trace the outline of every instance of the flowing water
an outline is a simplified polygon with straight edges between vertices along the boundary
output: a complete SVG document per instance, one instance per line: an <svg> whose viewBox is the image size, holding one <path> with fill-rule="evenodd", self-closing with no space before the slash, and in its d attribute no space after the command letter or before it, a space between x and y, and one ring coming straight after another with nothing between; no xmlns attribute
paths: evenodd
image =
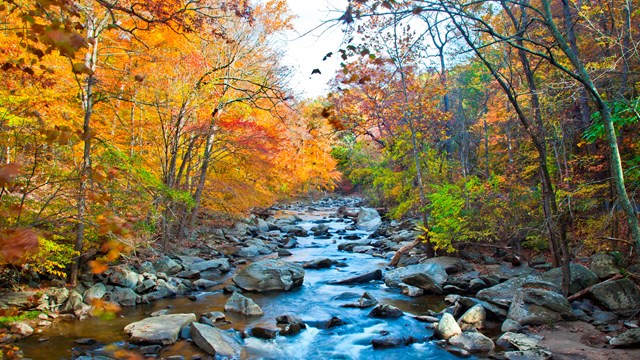
<svg viewBox="0 0 640 360"><path fill-rule="evenodd" d="M357 285L329 285L329 281L342 279L384 268L387 260L362 254L339 251L338 244L349 241L334 233L350 224L332 216L337 209L321 208L302 211L286 211L303 219L299 225L308 230L320 222L330 226L332 235L330 239L298 238L299 247L289 250L294 254L284 260L296 262L327 258L344 262L347 266L316 270L306 268L303 286L288 292L252 293L244 294L255 300L265 313L262 317L246 317L226 312L231 327L241 330L257 325L275 325L276 315L293 314L302 318L309 326L298 335L288 337L280 336L273 340L246 338L242 357L250 359L450 359L457 358L433 342L428 341L394 349L374 350L370 340L386 332L393 336L412 336L418 339L428 338L433 332L423 324L413 319L411 315L423 315L429 310L439 310L443 308L442 297L425 296L412 298L403 295L396 289L387 288L381 280ZM26 357L34 359L70 359L73 355L72 347L80 347L74 341L81 338L93 338L103 345L127 341L123 329L127 324L149 316L151 312L168 308L171 313L193 313L197 315L210 311L222 311L228 295L219 290L198 293L195 301L186 298L164 299L151 304L125 309L116 320L102 320L98 318L69 322L59 321L39 334L35 334L18 344L24 351ZM380 303L392 304L405 312L405 316L397 319L378 319L367 316L371 309L345 308L339 305L356 301L364 291L370 292ZM191 343L183 340L163 351L159 356L183 355L185 359L204 353ZM335 315L347 324L327 329L316 325L328 320ZM370 233L358 230L347 230L346 234L356 234L365 237ZM341 300L349 295L343 293L351 293L351 299Z"/></svg>

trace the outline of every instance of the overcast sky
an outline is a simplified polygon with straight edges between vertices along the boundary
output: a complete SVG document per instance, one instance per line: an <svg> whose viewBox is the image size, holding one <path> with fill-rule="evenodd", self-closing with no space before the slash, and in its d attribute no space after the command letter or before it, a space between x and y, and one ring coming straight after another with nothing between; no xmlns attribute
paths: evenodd
<svg viewBox="0 0 640 360"><path fill-rule="evenodd" d="M294 22L296 33L289 34L286 42L287 50L287 55L284 60L285 65L292 67L294 74L291 84L292 89L303 98L312 98L328 93L327 82L332 78L339 67L339 56L334 56L323 62L323 57L330 52L335 53L340 48L343 38L343 33L340 26L329 27L324 25L308 34L303 35L321 24L326 20L338 18L340 10L344 11L347 6L347 0L288 0L290 11L298 17ZM316 68L321 71L321 75L311 73Z"/></svg>

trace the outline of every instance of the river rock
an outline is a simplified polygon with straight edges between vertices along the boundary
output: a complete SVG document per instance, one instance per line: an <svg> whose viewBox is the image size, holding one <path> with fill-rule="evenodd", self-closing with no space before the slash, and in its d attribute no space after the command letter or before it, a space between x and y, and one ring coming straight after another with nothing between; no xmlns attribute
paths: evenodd
<svg viewBox="0 0 640 360"><path fill-rule="evenodd" d="M414 273L402 277L401 279L403 283L419 288L423 290L428 294L434 294L439 295L443 293L442 287L430 276L424 273Z"/></svg>
<svg viewBox="0 0 640 360"><path fill-rule="evenodd" d="M182 266L172 259L166 256L160 258L153 263L153 266L156 272L161 272L170 275L176 274L182 270Z"/></svg>
<svg viewBox="0 0 640 360"><path fill-rule="evenodd" d="M115 287L111 293L111 301L115 302L123 306L135 306L138 301L140 297L135 291L130 288L122 287Z"/></svg>
<svg viewBox="0 0 640 360"><path fill-rule="evenodd" d="M190 314L173 314L147 318L127 325L124 330L130 337L130 341L134 343L140 343L170 345L176 342L181 331L185 327L196 321L196 315L192 313Z"/></svg>
<svg viewBox="0 0 640 360"><path fill-rule="evenodd" d="M492 351L495 347L495 345L491 339L480 333L472 331L468 331L457 335L455 335L448 339L449 344L466 350L472 353L483 352L488 352Z"/></svg>
<svg viewBox="0 0 640 360"><path fill-rule="evenodd" d="M486 319L486 313L484 307L478 304L479 305L475 305L468 310L459 318L458 323L460 327L463 331L470 329L481 329L484 327L484 323Z"/></svg>
<svg viewBox="0 0 640 360"><path fill-rule="evenodd" d="M633 347L635 348L640 347L640 328L634 328L636 329L631 329L617 336L610 339L609 344L616 347Z"/></svg>
<svg viewBox="0 0 640 360"><path fill-rule="evenodd" d="M591 270L580 264L572 263L570 264L571 278L569 292L570 294L574 294L598 282L598 277ZM542 274L541 279L554 283L556 287L561 289L562 283L562 268L554 268Z"/></svg>
<svg viewBox="0 0 640 360"><path fill-rule="evenodd" d="M256 326L252 328L251 328L250 332L253 337L270 340L268 339L275 339L279 333L279 329L277 328L273 328L265 326Z"/></svg>
<svg viewBox="0 0 640 360"><path fill-rule="evenodd" d="M228 272L230 269L229 259L225 258L220 258L218 259L208 260L194 263L189 266L189 269L193 271L201 272L214 269L214 270L218 270L222 272Z"/></svg>
<svg viewBox="0 0 640 360"><path fill-rule="evenodd" d="M276 317L276 324L280 330L280 335L286 336L299 334L301 330L306 328L306 324L304 323L302 319L294 315L287 314L285 315L281 315Z"/></svg>
<svg viewBox="0 0 640 360"><path fill-rule="evenodd" d="M462 331L460 327L453 316L448 313L444 313L437 325L434 334L437 337L442 339L447 340L452 337L458 335L462 333Z"/></svg>
<svg viewBox="0 0 640 360"><path fill-rule="evenodd" d="M426 275L433 279L434 283L442 286L446 281L448 276L443 267L437 264L430 263L416 264L395 269L387 272L384 277L385 284L390 287L397 287L403 282L402 279L411 275L421 273Z"/></svg>
<svg viewBox="0 0 640 360"><path fill-rule="evenodd" d="M230 298L226 302L224 307L225 311L231 311L240 313L245 315L252 316L260 316L264 314L261 308L251 299L242 295L238 292L234 292Z"/></svg>
<svg viewBox="0 0 640 360"><path fill-rule="evenodd" d="M552 352L546 349L540 348L535 348L535 349L520 351L509 351L504 353L503 355L506 360L548 360L553 358Z"/></svg>
<svg viewBox="0 0 640 360"><path fill-rule="evenodd" d="M60 312L65 313L75 313L82 310L84 305L83 302L83 296L78 293L78 292L74 290L70 292L70 293L65 303L60 307Z"/></svg>
<svg viewBox="0 0 640 360"><path fill-rule="evenodd" d="M529 275L511 279L499 284L480 291L476 294L477 298L491 303L506 307L509 307L513 299L516 290L525 286L534 286L547 288L551 288L560 292L560 289L553 283L543 280L540 276L534 275Z"/></svg>
<svg viewBox="0 0 640 360"><path fill-rule="evenodd" d="M378 280L382 280L383 276L382 275L382 270L378 269L372 272L352 277L345 279L333 281L330 281L329 284L338 285L348 285L366 283L372 281Z"/></svg>
<svg viewBox="0 0 640 360"><path fill-rule="evenodd" d="M396 318L401 317L405 314L398 308L388 304L378 304L369 314L369 316L377 318Z"/></svg>
<svg viewBox="0 0 640 360"><path fill-rule="evenodd" d="M302 267L305 269L319 269L330 268L334 263L334 261L328 258L323 258L321 259L317 259L309 261L302 263Z"/></svg>
<svg viewBox="0 0 640 360"><path fill-rule="evenodd" d="M473 269L473 266L468 263L462 259L454 257L446 256L439 256L426 259L419 263L426 264L433 264L440 265L448 274L452 274L460 272L467 271Z"/></svg>
<svg viewBox="0 0 640 360"><path fill-rule="evenodd" d="M501 330L503 333L512 332L517 332L521 330L523 326L519 323L513 320L509 319L505 319L501 326Z"/></svg>
<svg viewBox="0 0 640 360"><path fill-rule="evenodd" d="M512 304L509 309L508 318L518 322L522 325L537 325L553 323L564 319L566 320L574 318L571 306L565 297L555 292L542 289L532 288L522 288L515 291Z"/></svg>
<svg viewBox="0 0 640 360"><path fill-rule="evenodd" d="M614 257L608 254L601 253L597 253L591 257L590 270L597 275L599 279L606 279L616 275L620 272L616 266Z"/></svg>
<svg viewBox="0 0 640 360"><path fill-rule="evenodd" d="M303 268L298 265L278 259L268 259L253 263L239 271L233 278L234 283L244 290L261 292L277 290L282 290L286 291L298 286L302 285L305 273Z"/></svg>
<svg viewBox="0 0 640 360"><path fill-rule="evenodd" d="M121 265L110 268L111 269L107 270L107 274L105 274L109 276L109 283L114 285L128 288L132 289L136 287L140 279L140 275L125 266Z"/></svg>
<svg viewBox="0 0 640 360"><path fill-rule="evenodd" d="M12 333L17 335L21 337L26 337L32 334L33 334L34 330L31 326L23 322L17 322L13 324L12 324L10 329Z"/></svg>
<svg viewBox="0 0 640 360"><path fill-rule="evenodd" d="M376 337L371 340L372 345L374 349L396 348L405 346L410 345L416 342L415 338L411 336L403 337L405 336L383 336L381 337Z"/></svg>
<svg viewBox="0 0 640 360"><path fill-rule="evenodd" d="M190 335L194 343L199 347L208 353L218 357L239 358L240 356L242 341L234 332L223 331L217 328L208 325L197 323L192 323L190 331Z"/></svg>
<svg viewBox="0 0 640 360"><path fill-rule="evenodd" d="M374 231L378 229L382 223L381 218L379 214L376 209L370 208L360 208L356 220L355 224L358 229L363 230L370 231Z"/></svg>
<svg viewBox="0 0 640 360"><path fill-rule="evenodd" d="M636 314L640 306L640 291L636 285L627 278L601 283L592 287L588 294L595 302L609 310L623 316L630 316Z"/></svg>
<svg viewBox="0 0 640 360"><path fill-rule="evenodd" d="M341 305L342 307L361 308L365 308L373 306L377 304L378 302L376 298L368 292L364 292L357 302L355 303L349 303Z"/></svg>
<svg viewBox="0 0 640 360"><path fill-rule="evenodd" d="M101 283L97 283L85 291L84 294L83 298L86 303L89 304L93 303L94 301L102 299L102 298L106 293L106 289L105 285Z"/></svg>
<svg viewBox="0 0 640 360"><path fill-rule="evenodd" d="M423 289L403 283L399 283L399 287L401 290L402 294L406 295L410 297L416 297L424 295L425 291Z"/></svg>
<svg viewBox="0 0 640 360"><path fill-rule="evenodd" d="M514 348L521 351L531 350L537 348L540 341L539 339L523 334L511 332L507 332L500 336L496 342L496 344L506 349L512 349Z"/></svg>

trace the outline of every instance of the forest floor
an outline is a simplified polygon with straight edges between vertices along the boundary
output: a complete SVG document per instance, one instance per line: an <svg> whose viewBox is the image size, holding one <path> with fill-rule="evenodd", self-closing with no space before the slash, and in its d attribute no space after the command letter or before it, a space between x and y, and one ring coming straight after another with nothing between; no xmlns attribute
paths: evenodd
<svg viewBox="0 0 640 360"><path fill-rule="evenodd" d="M613 348L608 345L608 340L607 335L588 323L577 321L573 322L559 322L555 326L546 328L540 328L539 334L545 338L538 345L548 349L554 354L553 359L560 360L635 360L640 359L640 349L625 349Z"/></svg>

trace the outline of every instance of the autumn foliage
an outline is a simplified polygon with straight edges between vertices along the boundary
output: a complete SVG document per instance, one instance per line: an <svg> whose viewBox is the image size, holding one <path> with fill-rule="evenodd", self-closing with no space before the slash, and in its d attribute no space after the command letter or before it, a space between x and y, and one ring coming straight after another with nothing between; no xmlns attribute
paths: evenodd
<svg viewBox="0 0 640 360"><path fill-rule="evenodd" d="M317 115L314 105L297 102L287 87L288 70L281 65L277 50L270 39L291 27L286 1L274 0L253 4L242 0L185 2L41 1L10 0L1 4L0 57L3 81L0 90L0 265L13 264L25 266L48 258L47 266L39 268L44 276L61 276L69 265L73 269L82 259L94 273L103 271L120 256L145 246L170 247L192 240L202 215L242 216L255 206L267 206L281 199L312 190L331 189L338 177L330 154L331 134L325 119Z"/></svg>

